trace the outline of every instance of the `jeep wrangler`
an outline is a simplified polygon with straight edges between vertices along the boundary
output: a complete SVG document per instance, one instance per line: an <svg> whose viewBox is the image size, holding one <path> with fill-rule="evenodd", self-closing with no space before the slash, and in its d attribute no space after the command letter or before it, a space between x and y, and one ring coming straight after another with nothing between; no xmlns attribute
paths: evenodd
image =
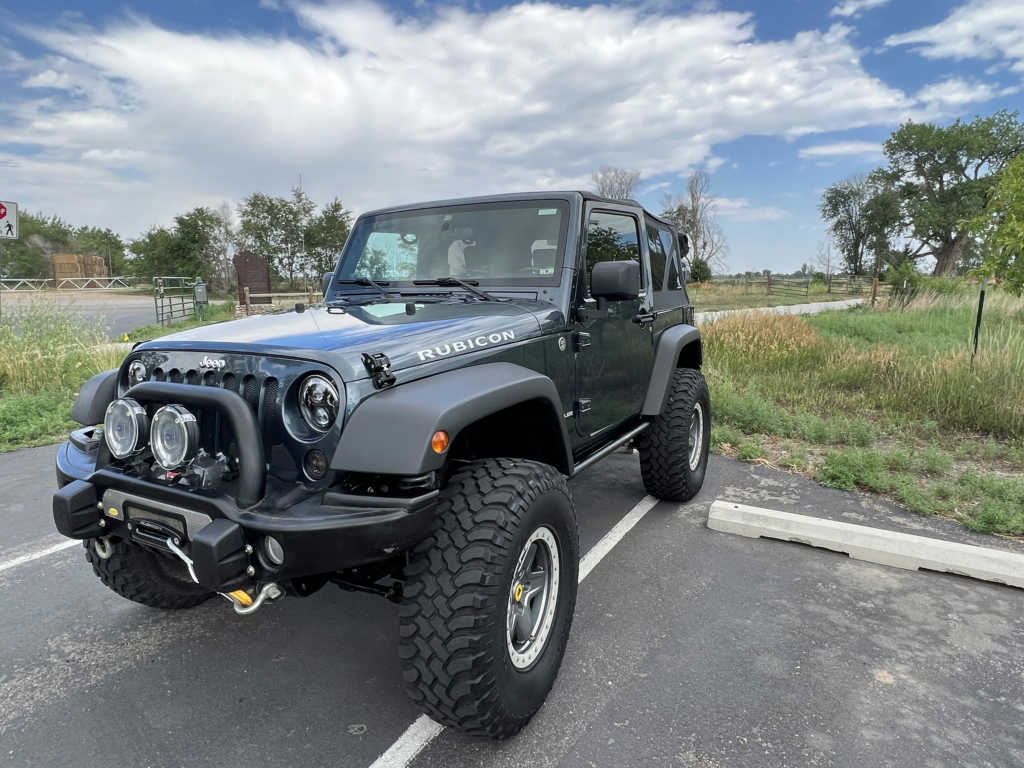
<svg viewBox="0 0 1024 768"><path fill-rule="evenodd" d="M454 200L381 209L358 217L334 272L324 275L324 303L183 331L135 346L118 369L99 374L83 385L71 414L80 427L59 450L53 516L60 533L84 541L86 559L102 583L123 597L160 609L190 608L219 593L244 615L285 595L308 596L329 582L399 603L401 668L410 697L436 721L470 733L503 739L517 732L542 705L559 669L574 613L580 553L574 504L567 480L617 449L637 449L644 488L660 500L687 501L700 489L707 468L711 402L701 370L702 344L685 287L686 238L636 203L575 192L542 192Z"/></svg>

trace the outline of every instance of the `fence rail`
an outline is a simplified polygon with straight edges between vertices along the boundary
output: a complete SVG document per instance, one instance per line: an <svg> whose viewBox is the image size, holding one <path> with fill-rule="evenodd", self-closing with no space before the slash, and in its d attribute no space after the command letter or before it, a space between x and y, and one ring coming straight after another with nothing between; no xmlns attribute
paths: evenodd
<svg viewBox="0 0 1024 768"><path fill-rule="evenodd" d="M78 278L72 277L58 279L8 278L0 279L0 290L7 291L32 291L37 292L50 290L67 291L95 291L125 289L130 289L134 287L135 278L123 276L113 277L87 277Z"/></svg>
<svg viewBox="0 0 1024 768"><path fill-rule="evenodd" d="M801 297L810 297L816 294L861 296L870 295L872 291L872 278L857 276L833 276L824 280L807 278L786 278L770 276L766 278L747 279L735 278L716 279L712 281L712 286L735 286L744 293ZM891 290L890 284L878 282L878 295L887 295ZM812 291L813 286L820 287Z"/></svg>
<svg viewBox="0 0 1024 768"><path fill-rule="evenodd" d="M282 310L282 304L301 301L307 304L313 304L322 300L324 296L320 290L314 289L298 292L264 293L251 293L248 287L244 287L235 311L236 317L241 317L258 314L266 314Z"/></svg>

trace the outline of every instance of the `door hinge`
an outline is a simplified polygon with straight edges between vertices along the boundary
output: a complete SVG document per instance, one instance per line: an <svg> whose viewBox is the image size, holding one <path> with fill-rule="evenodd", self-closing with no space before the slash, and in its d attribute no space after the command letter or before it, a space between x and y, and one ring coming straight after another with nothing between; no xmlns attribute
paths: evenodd
<svg viewBox="0 0 1024 768"><path fill-rule="evenodd" d="M576 401L574 409L577 415L583 414L589 412L591 409L591 399L587 398L585 399L580 399Z"/></svg>
<svg viewBox="0 0 1024 768"><path fill-rule="evenodd" d="M574 351L579 351L582 349L591 345L591 334L587 332L576 332L574 335Z"/></svg>

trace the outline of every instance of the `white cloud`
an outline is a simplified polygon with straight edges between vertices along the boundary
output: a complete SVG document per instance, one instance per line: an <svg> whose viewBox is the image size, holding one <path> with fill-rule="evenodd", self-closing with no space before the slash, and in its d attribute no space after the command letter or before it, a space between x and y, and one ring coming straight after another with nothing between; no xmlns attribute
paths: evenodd
<svg viewBox="0 0 1024 768"><path fill-rule="evenodd" d="M979 103L987 101L997 95L996 89L990 84L979 82L970 82L959 77L950 77L942 81L930 84L924 87L916 94L916 98L926 105L926 109L933 109L940 110L952 108L958 108L971 103Z"/></svg>
<svg viewBox="0 0 1024 768"><path fill-rule="evenodd" d="M830 15L836 17L853 17L858 15L863 11L872 9L887 4L890 0L845 0L831 9Z"/></svg>
<svg viewBox="0 0 1024 768"><path fill-rule="evenodd" d="M881 154L881 147L877 142L857 141L844 141L801 148L798 152L799 158L810 158L855 155L876 155Z"/></svg>
<svg viewBox="0 0 1024 768"><path fill-rule="evenodd" d="M751 203L749 199L743 198L731 198L715 197L714 204L716 213L723 217L745 222L764 221L777 221L790 215L789 211L773 206L758 206Z"/></svg>
<svg viewBox="0 0 1024 768"><path fill-rule="evenodd" d="M60 212L78 222L104 223L131 235L194 205L238 199L257 189L281 194L302 174L306 190L321 202L337 193L353 209L420 199L531 188L588 186L591 171L603 164L639 169L645 179L716 164L713 146L751 134L794 137L870 125L890 125L916 113L917 101L864 71L846 26L799 33L789 40L758 41L750 14L710 11L680 15L631 7L567 7L535 2L484 12L447 8L413 20L372 3L300 6L292 8L312 38L174 31L131 16L102 30L83 26L22 30L50 52L43 59L18 63L28 79L50 70L67 76L67 93L54 96L24 89L10 106L5 142L43 147L30 157L9 154L15 170L4 178L32 208ZM772 211L749 205L743 216Z"/></svg>
<svg viewBox="0 0 1024 768"><path fill-rule="evenodd" d="M934 25L891 36L884 42L888 46L911 45L921 55L933 59L946 58L961 60L970 58L985 59L1001 59L1007 61L1015 72L1024 73L1024 4L1016 0L973 0L953 10L944 20Z"/></svg>

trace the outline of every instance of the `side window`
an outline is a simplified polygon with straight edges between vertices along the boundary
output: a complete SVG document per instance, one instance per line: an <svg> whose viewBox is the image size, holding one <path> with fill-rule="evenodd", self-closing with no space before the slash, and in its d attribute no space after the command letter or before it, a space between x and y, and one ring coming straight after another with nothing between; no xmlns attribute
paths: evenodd
<svg viewBox="0 0 1024 768"><path fill-rule="evenodd" d="M646 220L646 226L648 241L648 250L651 263L652 287L655 293L662 291L664 284L664 278L666 266L666 251L660 237L660 230L652 220Z"/></svg>
<svg viewBox="0 0 1024 768"><path fill-rule="evenodd" d="M678 239L671 230L664 229L660 229L660 233L662 241L669 255L670 260L669 269L669 278L665 288L668 290L679 290L682 288L681 275L681 269Z"/></svg>
<svg viewBox="0 0 1024 768"><path fill-rule="evenodd" d="M587 267L585 273L585 296L589 297L591 272L595 264L607 261L640 260L639 235L636 220L628 215L594 211L590 216L587 235ZM643 279L641 269L641 284Z"/></svg>
<svg viewBox="0 0 1024 768"><path fill-rule="evenodd" d="M684 302L680 277L680 271L678 241L673 232L669 229L657 224L657 235L663 251L667 256L667 281L664 285L664 289L656 291L654 295L654 303L655 309L670 309L682 306Z"/></svg>

